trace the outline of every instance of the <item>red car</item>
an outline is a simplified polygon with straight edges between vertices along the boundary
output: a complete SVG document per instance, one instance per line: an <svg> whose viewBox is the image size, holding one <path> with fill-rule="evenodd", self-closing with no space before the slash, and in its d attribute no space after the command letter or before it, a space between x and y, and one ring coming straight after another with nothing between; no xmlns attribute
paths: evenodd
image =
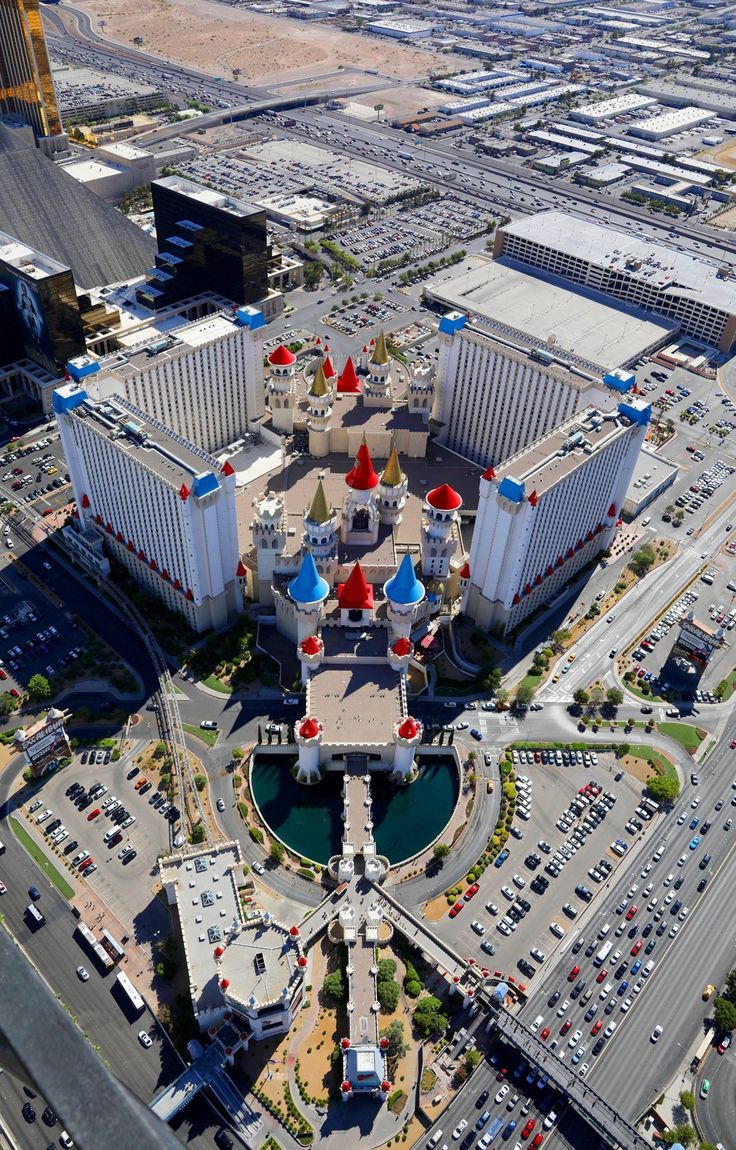
<svg viewBox="0 0 736 1150"><path fill-rule="evenodd" d="M527 1122L523 1129L521 1133L521 1139L526 1140L530 1135L534 1129L536 1125L536 1119L530 1118Z"/></svg>
<svg viewBox="0 0 736 1150"><path fill-rule="evenodd" d="M467 889L463 896L465 901L470 901L479 890L479 884L475 882Z"/></svg>
<svg viewBox="0 0 736 1150"><path fill-rule="evenodd" d="M543 1135L541 1131L536 1136L531 1144L533 1150L537 1150L541 1146L543 1142Z"/></svg>
<svg viewBox="0 0 736 1150"><path fill-rule="evenodd" d="M547 1041L550 1035L550 1027L546 1027L541 1031L540 1038L543 1041Z"/></svg>
<svg viewBox="0 0 736 1150"><path fill-rule="evenodd" d="M568 982L572 983L580 972L580 965L574 965L567 977Z"/></svg>
<svg viewBox="0 0 736 1150"><path fill-rule="evenodd" d="M643 940L638 940L631 949L630 953L632 956L636 956L642 948L643 944Z"/></svg>
<svg viewBox="0 0 736 1150"><path fill-rule="evenodd" d="M728 1048L731 1044L732 1039L730 1034L725 1034L719 1043L718 1047L718 1051L719 1055L723 1055Z"/></svg>
<svg viewBox="0 0 736 1150"><path fill-rule="evenodd" d="M94 860L91 856L88 859L84 860L82 864L79 867L80 872L84 872L93 864Z"/></svg>
<svg viewBox="0 0 736 1150"><path fill-rule="evenodd" d="M596 982L600 984L604 981L607 976L608 972L605 968L602 968L596 978Z"/></svg>
<svg viewBox="0 0 736 1150"><path fill-rule="evenodd" d="M12 697L16 698L20 698L19 692L14 688L12 688L9 693L10 693Z"/></svg>
<svg viewBox="0 0 736 1150"><path fill-rule="evenodd" d="M559 1033L564 1036L569 1030L572 1024L571 1020L567 1019L563 1024L560 1029Z"/></svg>
<svg viewBox="0 0 736 1150"><path fill-rule="evenodd" d="M91 812L87 815L87 821L92 821L99 816L101 812L100 808L96 808Z"/></svg>
<svg viewBox="0 0 736 1150"><path fill-rule="evenodd" d="M636 905L632 905L628 910L626 914L626 921L631 921L638 912L638 908Z"/></svg>
<svg viewBox="0 0 736 1150"><path fill-rule="evenodd" d="M462 909L464 905L462 901L457 901L451 909L449 913L449 917L454 918Z"/></svg>
<svg viewBox="0 0 736 1150"><path fill-rule="evenodd" d="M596 1021L591 1029L591 1036L594 1036L598 1034L603 1025L603 1021L599 1019Z"/></svg>
<svg viewBox="0 0 736 1150"><path fill-rule="evenodd" d="M730 746L731 749L736 749L736 739L735 739L731 741Z"/></svg>
<svg viewBox="0 0 736 1150"><path fill-rule="evenodd" d="M504 1080L507 1075L507 1068L502 1068L497 1072L496 1079L498 1082Z"/></svg>
<svg viewBox="0 0 736 1150"><path fill-rule="evenodd" d="M7 679L7 674L4 670L0 669L0 680L4 680L3 681Z"/></svg>

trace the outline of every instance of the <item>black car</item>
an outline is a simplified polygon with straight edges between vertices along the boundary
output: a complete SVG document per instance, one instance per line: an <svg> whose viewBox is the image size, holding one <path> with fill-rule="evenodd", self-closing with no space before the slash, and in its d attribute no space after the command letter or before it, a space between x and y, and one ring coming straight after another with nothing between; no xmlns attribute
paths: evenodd
<svg viewBox="0 0 736 1150"><path fill-rule="evenodd" d="M77 840L73 840L64 848L63 855L68 855L72 853L77 849L79 844Z"/></svg>
<svg viewBox="0 0 736 1150"><path fill-rule="evenodd" d="M138 793L142 795L148 792L152 787L152 783L147 781L140 789Z"/></svg>
<svg viewBox="0 0 736 1150"><path fill-rule="evenodd" d="M708 821L705 821L700 828L700 832L701 836L707 834L710 829L712 824Z"/></svg>
<svg viewBox="0 0 736 1150"><path fill-rule="evenodd" d="M215 1136L214 1140L217 1146L222 1150L232 1150L234 1144L233 1140L224 1128L220 1128Z"/></svg>
<svg viewBox="0 0 736 1150"><path fill-rule="evenodd" d="M541 895L545 893L546 887L544 881L541 876L536 876L531 885L531 889L536 893Z"/></svg>
<svg viewBox="0 0 736 1150"><path fill-rule="evenodd" d="M532 851L524 860L528 869L532 870L536 870L541 863L541 857Z"/></svg>
<svg viewBox="0 0 736 1150"><path fill-rule="evenodd" d="M712 856L706 853L700 861L699 865L699 869L706 870L711 861Z"/></svg>
<svg viewBox="0 0 736 1150"><path fill-rule="evenodd" d="M548 1007L554 1007L559 1000L561 996L561 991L555 991L548 1000Z"/></svg>
<svg viewBox="0 0 736 1150"><path fill-rule="evenodd" d="M56 1125L57 1121L57 1117L51 1108L47 1106L42 1113L42 1120L47 1126L52 1127Z"/></svg>
<svg viewBox="0 0 736 1150"><path fill-rule="evenodd" d="M586 957L591 957L597 948L597 944L595 941L591 943L586 948L585 953Z"/></svg>
<svg viewBox="0 0 736 1150"><path fill-rule="evenodd" d="M682 899L677 898L673 903L670 909L671 916L677 915L681 909L683 905Z"/></svg>
<svg viewBox="0 0 736 1150"><path fill-rule="evenodd" d="M69 797L76 793L81 788L81 784L77 782L73 782L66 790L65 793L67 797Z"/></svg>
<svg viewBox="0 0 736 1150"><path fill-rule="evenodd" d="M131 861L137 857L137 851L133 850L123 857L122 864L123 866L127 866Z"/></svg>
<svg viewBox="0 0 736 1150"><path fill-rule="evenodd" d="M85 749L85 751L83 751L80 758L81 758L81 763L86 765L88 757L88 753Z"/></svg>
<svg viewBox="0 0 736 1150"><path fill-rule="evenodd" d="M618 1005L618 1001L615 999L611 999L607 1004L604 1011L605 1015L610 1015L615 1010Z"/></svg>
<svg viewBox="0 0 736 1150"><path fill-rule="evenodd" d="M585 988L585 980L579 980L575 985L570 993L570 997L574 1000L578 998Z"/></svg>
<svg viewBox="0 0 736 1150"><path fill-rule="evenodd" d="M593 1055L597 1056L602 1050L605 1044L606 1040L603 1036L597 1040L597 1041L593 1047L592 1050Z"/></svg>
<svg viewBox="0 0 736 1150"><path fill-rule="evenodd" d="M28 895L34 902L39 900L41 898L41 894L39 890L34 886L28 887Z"/></svg>
<svg viewBox="0 0 736 1150"><path fill-rule="evenodd" d="M508 908L508 916L516 922L519 922L523 916L515 905Z"/></svg>
<svg viewBox="0 0 736 1150"><path fill-rule="evenodd" d="M531 903L527 900L521 896L519 896L516 901L518 906L523 909L524 913L528 913L531 909Z"/></svg>
<svg viewBox="0 0 736 1150"><path fill-rule="evenodd" d="M640 928L638 924L633 924L631 928L629 929L628 934L628 938L633 939L638 933Z"/></svg>
<svg viewBox="0 0 736 1150"><path fill-rule="evenodd" d="M524 958L522 958L517 961L517 967L529 978L533 977L536 973L536 969L529 961Z"/></svg>
<svg viewBox="0 0 736 1150"><path fill-rule="evenodd" d="M140 773L139 768L136 766L131 769L127 774L126 779L131 780L135 777Z"/></svg>
<svg viewBox="0 0 736 1150"><path fill-rule="evenodd" d="M484 1090L478 1097L475 1102L476 1109L481 1109L489 1098L489 1090Z"/></svg>
<svg viewBox="0 0 736 1150"><path fill-rule="evenodd" d="M675 890L679 890L683 886L684 882L684 876L681 875L675 880L674 887Z"/></svg>
<svg viewBox="0 0 736 1150"><path fill-rule="evenodd" d="M593 896L589 888L582 884L578 884L575 888L575 893L586 902L590 902Z"/></svg>
<svg viewBox="0 0 736 1150"><path fill-rule="evenodd" d="M653 923L649 922L645 926L642 931L642 937L645 938L649 936L653 929Z"/></svg>
<svg viewBox="0 0 736 1150"><path fill-rule="evenodd" d="M574 955L578 953L582 948L584 944L585 938L581 937L572 945L572 954Z"/></svg>
<svg viewBox="0 0 736 1150"><path fill-rule="evenodd" d="M29 1124L35 1122L36 1118L36 1112L30 1102L26 1102L22 1108L22 1114L24 1118Z"/></svg>
<svg viewBox="0 0 736 1150"><path fill-rule="evenodd" d="M666 932L667 928L667 924L663 921L657 928L656 933L659 938Z"/></svg>
<svg viewBox="0 0 736 1150"><path fill-rule="evenodd" d="M708 879L704 877L699 881L697 888L697 893L702 893L705 889L708 883Z"/></svg>
<svg viewBox="0 0 736 1150"><path fill-rule="evenodd" d="M614 974L614 978L618 980L622 978L628 967L628 962L624 960L616 970Z"/></svg>

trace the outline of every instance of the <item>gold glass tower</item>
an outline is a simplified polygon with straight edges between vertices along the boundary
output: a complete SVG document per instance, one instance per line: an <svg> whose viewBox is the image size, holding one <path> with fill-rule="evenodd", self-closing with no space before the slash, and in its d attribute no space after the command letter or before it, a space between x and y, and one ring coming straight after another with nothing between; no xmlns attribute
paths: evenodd
<svg viewBox="0 0 736 1150"><path fill-rule="evenodd" d="M31 126L38 138L59 136L63 134L44 34L38 0L0 0L0 114L15 114Z"/></svg>

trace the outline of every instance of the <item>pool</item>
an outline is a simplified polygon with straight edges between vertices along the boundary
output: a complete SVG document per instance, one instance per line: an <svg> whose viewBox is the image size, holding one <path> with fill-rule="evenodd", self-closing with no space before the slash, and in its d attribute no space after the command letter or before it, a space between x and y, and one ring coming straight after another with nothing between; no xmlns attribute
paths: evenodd
<svg viewBox="0 0 736 1150"><path fill-rule="evenodd" d="M297 758L292 754L260 755L256 752L251 769L252 793L265 822L281 840L296 853L324 865L332 855L340 854L342 833L342 771L328 771L320 784L305 786L295 781L290 772ZM384 772L371 772L372 813L377 850L394 865L413 856L438 837L450 819L459 795L459 777L453 755L423 755L417 755L419 770L416 780L408 786L393 785Z"/></svg>

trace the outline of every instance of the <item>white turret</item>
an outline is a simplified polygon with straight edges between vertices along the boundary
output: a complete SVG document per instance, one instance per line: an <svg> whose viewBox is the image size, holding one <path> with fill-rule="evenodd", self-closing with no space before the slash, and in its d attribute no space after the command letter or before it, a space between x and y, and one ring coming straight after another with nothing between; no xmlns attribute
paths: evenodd
<svg viewBox="0 0 736 1150"><path fill-rule="evenodd" d="M318 571L333 586L338 564L338 550L339 532L336 511L328 503L322 482L320 479L310 507L305 511L303 543L305 549L311 551L316 563Z"/></svg>
<svg viewBox="0 0 736 1150"><path fill-rule="evenodd" d="M256 553L258 593L258 601L263 602L268 600L276 566L284 552L287 536L283 500L277 496L270 496L262 499L255 504L255 514L251 524L251 533Z"/></svg>
<svg viewBox="0 0 736 1150"><path fill-rule="evenodd" d="M394 526L401 522L408 492L408 478L401 470L397 450L392 446L391 454L381 477L378 489L378 496L380 520L382 524Z"/></svg>
<svg viewBox="0 0 736 1150"><path fill-rule="evenodd" d="M296 400L295 381L296 357L286 346L280 345L268 355L269 375L267 386L267 402L271 411L273 424L276 429L290 436L293 432L293 419Z"/></svg>
<svg viewBox="0 0 736 1150"><path fill-rule="evenodd" d="M392 403L390 364L390 360L383 331L381 331L367 365L368 374L363 389L363 402L365 407L392 408Z"/></svg>
<svg viewBox="0 0 736 1150"><path fill-rule="evenodd" d="M425 576L437 579L446 579L449 573L451 560L458 546L458 534L457 527L462 500L459 494L446 483L431 491L426 497L426 503L423 510L421 547L422 555L422 571Z"/></svg>

